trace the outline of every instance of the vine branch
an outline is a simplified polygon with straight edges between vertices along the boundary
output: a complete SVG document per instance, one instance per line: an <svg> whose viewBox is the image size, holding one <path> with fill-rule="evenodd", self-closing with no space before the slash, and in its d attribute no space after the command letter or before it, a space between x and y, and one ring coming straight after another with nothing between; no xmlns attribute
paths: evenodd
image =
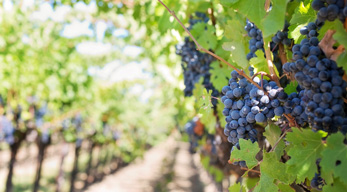
<svg viewBox="0 0 347 192"><path fill-rule="evenodd" d="M270 75L272 80L275 81L278 86L281 87L280 84L279 79L276 73L275 74L274 66L272 61L270 48L270 44L268 41L267 45L265 41L264 40L264 44L265 54L269 70L271 74Z"/></svg>
<svg viewBox="0 0 347 192"><path fill-rule="evenodd" d="M282 139L283 139L287 132L287 130L285 130L285 131L282 135L276 142L272 148L269 152L270 152L274 151L277 146Z"/></svg>
<svg viewBox="0 0 347 192"><path fill-rule="evenodd" d="M262 88L247 75L245 74L243 70L240 70L236 68L236 67L232 65L228 62L219 56L208 50L202 47L193 36L176 15L174 11L170 10L161 0L158 0L168 11L175 19L175 20L179 22L179 23L188 34L194 42L197 47L197 50L202 51L209 54L222 62L226 64L232 68L236 71L238 72L238 74L244 77L250 82L256 86L256 87L260 89Z"/></svg>
<svg viewBox="0 0 347 192"><path fill-rule="evenodd" d="M279 43L278 47L279 45L279 56L282 63L283 66L286 62L287 64L287 59L284 47L285 46L281 43Z"/></svg>

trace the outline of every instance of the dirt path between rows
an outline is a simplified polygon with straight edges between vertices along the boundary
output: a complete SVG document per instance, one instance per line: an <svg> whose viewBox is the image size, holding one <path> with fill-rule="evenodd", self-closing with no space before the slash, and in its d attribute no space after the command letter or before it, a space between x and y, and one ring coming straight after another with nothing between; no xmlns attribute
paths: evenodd
<svg viewBox="0 0 347 192"><path fill-rule="evenodd" d="M189 145L186 143L176 141L172 136L168 140L161 144L154 147L144 154L143 159L139 159L111 175L105 177L101 182L92 185L85 191L90 192L148 192L161 192L165 191L180 192L218 192L217 188L215 184L205 171L204 171L199 162L200 161L198 153L193 155L189 153Z"/></svg>

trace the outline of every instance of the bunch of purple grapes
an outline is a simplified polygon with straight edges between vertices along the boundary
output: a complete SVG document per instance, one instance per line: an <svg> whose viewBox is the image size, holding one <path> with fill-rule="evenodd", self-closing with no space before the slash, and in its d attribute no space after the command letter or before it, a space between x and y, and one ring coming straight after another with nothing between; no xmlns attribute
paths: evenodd
<svg viewBox="0 0 347 192"><path fill-rule="evenodd" d="M5 116L1 116L0 119L0 141L4 141L8 143L10 145L12 145L14 142L15 141L14 136L15 129L10 120Z"/></svg>
<svg viewBox="0 0 347 192"><path fill-rule="evenodd" d="M340 20L343 22L344 22L346 17L347 17L347 8L345 5L345 4L344 0L314 0L311 5L314 10L318 11L317 15L317 19L322 22L327 21L325 20L332 21L333 21L338 18Z"/></svg>
<svg viewBox="0 0 347 192"><path fill-rule="evenodd" d="M346 91L347 83L342 78L344 73L343 69L338 67L335 61L326 58L323 52L318 46L319 42L317 35L317 26L313 23L309 23L308 26L301 30L302 34L308 36L308 38L303 39L300 44L294 45L292 49L294 62L283 64L283 70L287 73L292 73L303 91L299 95L300 104L304 109L304 111L307 116L307 120L310 126L314 131L323 130L329 133L333 133L339 130L346 134L347 130L347 121L343 99L346 95Z"/></svg>
<svg viewBox="0 0 347 192"><path fill-rule="evenodd" d="M197 50L194 42L189 39L189 37L186 37L184 42L176 45L176 54L181 56L183 73L184 77L184 85L185 83L184 95L187 97L192 96L195 84L199 82L200 78L203 78L203 84L207 90L212 90L212 96L218 97L219 93L214 87L210 81L210 77L211 75L209 71L210 69L210 65L215 59L210 55L206 53L203 53ZM187 29L191 29L194 24L201 22L206 22L210 19L203 13L198 12L194 15L196 15L197 19L190 19L190 24L191 26ZM213 104L216 105L216 100L213 100Z"/></svg>
<svg viewBox="0 0 347 192"><path fill-rule="evenodd" d="M247 22L245 28L249 37L251 37L251 39L249 41L249 47L250 53L247 54L247 59L249 60L254 57L256 57L256 56L255 52L258 50L263 50L264 52L263 44L264 44L261 30L256 27L253 23L247 20Z"/></svg>

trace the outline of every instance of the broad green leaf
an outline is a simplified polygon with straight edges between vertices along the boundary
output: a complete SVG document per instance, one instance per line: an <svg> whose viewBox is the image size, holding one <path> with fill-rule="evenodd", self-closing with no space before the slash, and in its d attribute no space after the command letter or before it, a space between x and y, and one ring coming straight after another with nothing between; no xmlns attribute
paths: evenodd
<svg viewBox="0 0 347 192"><path fill-rule="evenodd" d="M291 83L287 85L284 89L285 93L287 93L289 96L290 93L297 92L296 89L296 88L298 84L298 82L296 81L291 81L293 82L289 82Z"/></svg>
<svg viewBox="0 0 347 192"><path fill-rule="evenodd" d="M240 146L240 150L234 149L231 153L230 161L239 161L244 160L249 168L251 168L257 165L258 162L256 158L255 157L256 155L259 151L260 150L256 141L254 144L251 140L240 139L239 142Z"/></svg>
<svg viewBox="0 0 347 192"><path fill-rule="evenodd" d="M211 81L214 87L219 91L221 91L224 86L228 85L228 79L230 76L230 71L231 73L230 67L224 64L222 64L218 61L214 61L216 62L212 62L210 66L211 66L210 72L211 74Z"/></svg>
<svg viewBox="0 0 347 192"><path fill-rule="evenodd" d="M265 174L274 179L277 179L285 184L290 184L294 181L295 177L294 175L288 174L286 173L287 165L279 161L279 159L275 152L266 153L264 150L263 156L263 160L260 166L260 170L262 175Z"/></svg>
<svg viewBox="0 0 347 192"><path fill-rule="evenodd" d="M333 37L339 44L344 46L346 49L347 45L347 33L344 28L342 24L339 20L336 20L334 23L334 24L336 27L336 32L333 36ZM337 63L339 67L343 67L344 70L347 71L347 64L346 66L347 60L347 54L345 49L344 52L338 56Z"/></svg>
<svg viewBox="0 0 347 192"><path fill-rule="evenodd" d="M263 37L267 37L277 33L277 31L282 30L284 26L286 10L286 7L289 0L273 0L272 3L272 8L270 12L268 14L262 21L262 25L260 29L262 30L263 36Z"/></svg>
<svg viewBox="0 0 347 192"><path fill-rule="evenodd" d="M288 154L291 158L287 162L288 166L286 171L289 173L297 176L296 182L298 183L302 182L307 178L313 178L314 174L318 172L316 164L316 160L321 157L321 153L324 148L324 144L322 142L322 138L326 136L326 133L322 132L313 132L309 129L303 129L301 130L297 129L293 129L293 132L288 132L286 137L286 141L290 143L290 149L288 150Z"/></svg>
<svg viewBox="0 0 347 192"><path fill-rule="evenodd" d="M241 42L227 42L223 44L223 49L231 52L231 58L233 62L238 63L236 64L242 68L242 69L246 69L248 65L248 62L246 58L245 47L243 43Z"/></svg>
<svg viewBox="0 0 347 192"><path fill-rule="evenodd" d="M327 192L343 192L347 191L347 184L342 182L339 180L335 180L334 179L333 184L330 184L324 185L322 191Z"/></svg>
<svg viewBox="0 0 347 192"><path fill-rule="evenodd" d="M213 134L215 131L216 119L214 116L213 110L213 106L211 102L211 98L212 90L207 91L206 89L203 89L203 94L200 96L198 97L200 98L198 102L199 109L199 113L203 115L201 117L201 121L205 126L205 127L209 133Z"/></svg>
<svg viewBox="0 0 347 192"><path fill-rule="evenodd" d="M267 62L264 56L264 52L261 50L257 50L256 53L255 53L257 57L255 57L251 58L249 64L250 62L250 65L254 67L255 71L263 71L267 73L269 73L269 71L268 67Z"/></svg>
<svg viewBox="0 0 347 192"><path fill-rule="evenodd" d="M254 188L259 181L260 178L254 178L246 177L246 175L244 175L242 182L243 182L243 186L245 186L247 190L248 191Z"/></svg>
<svg viewBox="0 0 347 192"><path fill-rule="evenodd" d="M200 22L195 24L190 32L192 32L191 33L201 46L207 49L212 49L213 51L216 47L217 43L217 38L215 34L214 36L215 31L214 27L203 22Z"/></svg>
<svg viewBox="0 0 347 192"><path fill-rule="evenodd" d="M308 1L304 2L301 2L300 6L298 6L292 17L290 21L290 24L301 24L310 22L314 22L316 19L316 12L311 7L310 9L311 3L310 1L306 2Z"/></svg>
<svg viewBox="0 0 347 192"><path fill-rule="evenodd" d="M268 126L265 127L265 131L263 134L272 146L274 146L277 141L278 141L280 137L282 132L279 126L276 125L272 123L269 123ZM279 160L284 153L284 150L283 152L285 145L283 138L282 140L280 140L276 147L276 148L274 151L276 155L277 160Z"/></svg>
<svg viewBox="0 0 347 192"><path fill-rule="evenodd" d="M337 63L339 67L342 67L346 72L347 70L347 64L346 66L347 60L347 55L346 51L341 54L339 56L337 60Z"/></svg>
<svg viewBox="0 0 347 192"><path fill-rule="evenodd" d="M336 133L331 135L327 138L327 146L322 152L322 159L320 163L322 170L322 175L325 176L334 175L332 176L336 178L339 177L339 180L347 184L347 171L346 173L347 167L347 145L343 143L346 136L345 136L340 133Z"/></svg>
<svg viewBox="0 0 347 192"><path fill-rule="evenodd" d="M289 185L287 185L280 183L279 182L278 187L280 190L280 192L295 192L295 190Z"/></svg>
<svg viewBox="0 0 347 192"><path fill-rule="evenodd" d="M298 44L302 41L301 40L305 38L305 36L302 36L300 32L300 29L305 26L305 24L295 25L297 24L293 24L288 27L289 30L288 35L289 38L294 39L294 43L297 44Z"/></svg>
<svg viewBox="0 0 347 192"><path fill-rule="evenodd" d="M220 123L222 127L223 128L224 128L226 124L225 117L222 112L223 107L224 109L224 104L219 100L217 105L217 109L218 109L220 110L217 110L219 119L220 119Z"/></svg>
<svg viewBox="0 0 347 192"><path fill-rule="evenodd" d="M260 180L256 187L254 188L253 192L278 192L279 189L277 185L274 184L274 178L273 178L269 176L265 173L263 174L261 174Z"/></svg>
<svg viewBox="0 0 347 192"><path fill-rule="evenodd" d="M257 26L261 26L261 21L264 17L266 13L264 8L265 2L265 0L242 0L240 1L239 1L232 6L232 8L236 10L240 13L246 17Z"/></svg>
<svg viewBox="0 0 347 192"><path fill-rule="evenodd" d="M229 192L246 192L246 190L243 186L242 187L240 183L237 183L233 185L228 188Z"/></svg>
<svg viewBox="0 0 347 192"><path fill-rule="evenodd" d="M235 19L240 17L240 16L236 14L232 14L235 18L230 21L228 21L226 26L225 29L225 34L226 38L231 42L224 42L222 46L224 50L232 52L231 53L231 57L230 59L239 66L244 69L247 69L248 65L248 62L246 58L246 45L249 43L245 40L244 35L246 32L244 29L245 22L241 19L242 20Z"/></svg>

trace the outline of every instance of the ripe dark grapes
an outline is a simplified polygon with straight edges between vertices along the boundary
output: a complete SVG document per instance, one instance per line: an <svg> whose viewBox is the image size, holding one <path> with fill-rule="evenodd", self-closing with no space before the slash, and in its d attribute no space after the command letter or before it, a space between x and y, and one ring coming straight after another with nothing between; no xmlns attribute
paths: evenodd
<svg viewBox="0 0 347 192"><path fill-rule="evenodd" d="M184 42L176 45L176 54L182 56L182 66L184 73L183 72L184 78L184 85L185 83L184 95L188 97L192 95L195 84L199 82L200 78L203 78L203 84L207 90L212 90L212 96L217 97L219 96L219 93L214 87L210 81L211 74L209 72L211 62L215 60L212 56L206 53L202 53L196 49L196 45L187 36ZM189 29L191 29L194 24L201 22L208 22L208 17L203 13L199 13L195 13L198 19L190 19L190 25ZM216 100L212 100L213 104L216 105Z"/></svg>
<svg viewBox="0 0 347 192"><path fill-rule="evenodd" d="M295 45L292 49L294 62L283 64L283 70L287 73L292 73L297 81L302 90L297 94L289 97L285 107L290 114L295 117L296 121L301 127L305 127L307 122L314 131L323 130L329 133L333 133L341 130L347 120L344 110L344 106L343 97L346 96L346 89L347 83L341 78L344 73L343 68L338 68L336 62L327 58L317 45L318 38L306 34L319 28L315 23L309 23L307 26L300 30L303 35L307 35L308 39L304 39L299 45ZM302 72L290 67L293 65L298 66L298 68L302 68ZM293 104L288 102L295 99L301 102ZM302 58L296 57L297 54L302 55ZM306 49L310 50L308 55Z"/></svg>

